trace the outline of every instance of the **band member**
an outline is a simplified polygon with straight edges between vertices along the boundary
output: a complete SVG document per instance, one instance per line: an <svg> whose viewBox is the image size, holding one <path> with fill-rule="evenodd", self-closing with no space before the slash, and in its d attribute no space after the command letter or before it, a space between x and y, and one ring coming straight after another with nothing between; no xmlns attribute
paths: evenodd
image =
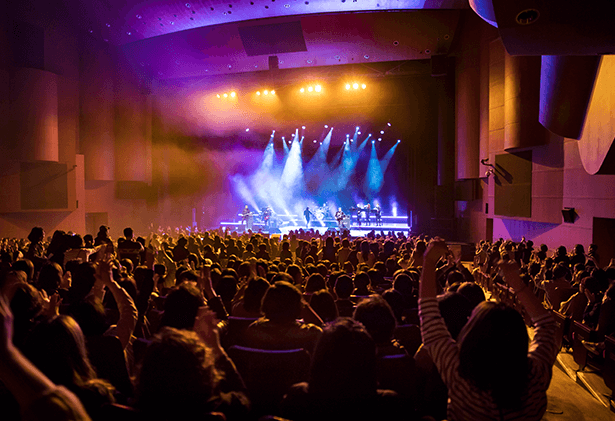
<svg viewBox="0 0 615 421"><path fill-rule="evenodd" d="M248 217L251 213L247 204L245 206L241 214L241 220L242 226L244 222L247 222Z"/></svg>
<svg viewBox="0 0 615 421"><path fill-rule="evenodd" d="M346 216L342 210L341 206L335 214L335 219L336 219L338 224L338 228L341 230L343 227L343 220L345 217Z"/></svg>
<svg viewBox="0 0 615 421"><path fill-rule="evenodd" d="M363 209L359 206L357 206L357 214L356 212L357 220L357 224L360 228L361 224L361 214L363 211Z"/></svg>
<svg viewBox="0 0 615 421"><path fill-rule="evenodd" d="M363 209L365 209L366 221L366 225L370 225L370 221L371 205L368 203L366 207Z"/></svg>
<svg viewBox="0 0 615 421"><path fill-rule="evenodd" d="M268 206L263 210L263 220L264 224L267 229L270 227L272 213L272 209Z"/></svg>
<svg viewBox="0 0 615 421"><path fill-rule="evenodd" d="M377 204L375 204L374 209L375 217L377 226L382 226L382 222L381 209L379 205Z"/></svg>
<svg viewBox="0 0 615 421"><path fill-rule="evenodd" d="M309 207L305 207L307 208L304 211L304 216L306 220L306 227L309 228L309 225L311 216L314 216L310 210Z"/></svg>

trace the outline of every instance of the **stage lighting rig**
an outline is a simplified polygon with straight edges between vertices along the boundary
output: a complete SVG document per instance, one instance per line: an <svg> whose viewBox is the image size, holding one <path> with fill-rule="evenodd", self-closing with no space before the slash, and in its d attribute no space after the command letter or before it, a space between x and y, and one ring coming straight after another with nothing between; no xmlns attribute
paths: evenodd
<svg viewBox="0 0 615 421"><path fill-rule="evenodd" d="M323 86L320 84L316 84L314 85L310 85L306 87L301 87L299 90L300 93L306 93L306 92L311 94L318 93L322 93L323 91Z"/></svg>
<svg viewBox="0 0 615 421"><path fill-rule="evenodd" d="M367 87L368 86L364 83L360 83L356 81L353 82L345 84L345 88L347 91L354 90L365 90Z"/></svg>

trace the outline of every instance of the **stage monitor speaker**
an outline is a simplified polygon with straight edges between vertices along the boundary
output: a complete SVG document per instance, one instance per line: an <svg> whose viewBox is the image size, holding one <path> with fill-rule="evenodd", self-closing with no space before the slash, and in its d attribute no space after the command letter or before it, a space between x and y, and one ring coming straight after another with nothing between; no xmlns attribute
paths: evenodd
<svg viewBox="0 0 615 421"><path fill-rule="evenodd" d="M433 55L431 58L431 76L434 77L447 76L447 55Z"/></svg>
<svg viewBox="0 0 615 421"><path fill-rule="evenodd" d="M564 222L569 223L574 223L578 216L578 215L575 210L575 208L565 208L561 210L564 221Z"/></svg>
<svg viewBox="0 0 615 421"><path fill-rule="evenodd" d="M277 56L269 56L268 58L268 62L269 70L278 70L279 68L279 61Z"/></svg>

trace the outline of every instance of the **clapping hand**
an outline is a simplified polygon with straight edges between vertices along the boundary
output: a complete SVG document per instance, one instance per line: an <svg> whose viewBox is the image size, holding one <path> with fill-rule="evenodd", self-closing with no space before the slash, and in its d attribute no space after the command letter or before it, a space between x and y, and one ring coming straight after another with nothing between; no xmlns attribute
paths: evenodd
<svg viewBox="0 0 615 421"><path fill-rule="evenodd" d="M440 258L444 256L448 253L448 248L445 241L441 237L436 237L431 240L424 254L424 258L426 262L430 262L434 264L437 263Z"/></svg>

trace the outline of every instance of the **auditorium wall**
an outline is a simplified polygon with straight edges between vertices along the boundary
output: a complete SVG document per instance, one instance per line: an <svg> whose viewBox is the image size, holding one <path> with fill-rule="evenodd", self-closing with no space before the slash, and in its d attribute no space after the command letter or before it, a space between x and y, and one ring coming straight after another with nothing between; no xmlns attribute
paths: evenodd
<svg viewBox="0 0 615 421"><path fill-rule="evenodd" d="M490 164L495 164L497 158L509 154L531 153L531 194L521 199L529 204L531 211L530 216L504 216L496 211L496 189L507 183L507 172L495 167L495 175L485 176L489 166L480 165L478 180L480 191L475 200L457 202L456 210L458 237L479 241L488 235L488 225L493 224L493 239L501 238L519 240L523 237L554 247L562 244L569 248L579 243L586 246L597 240L597 233L593 232L594 218L615 218L615 175L591 175L585 170L579 154L579 141L558 136L541 127L536 128L525 137L535 137L537 146L518 145L512 148L506 137L506 129L512 124L506 112L506 86L510 82L506 64L508 57L501 40L493 37L493 32L488 29L482 32L480 43L479 124L479 140L474 138L480 152L480 159L488 158ZM457 149L458 180L463 179L464 173L458 168L469 165L461 150ZM574 208L577 216L574 222L564 222L561 211L565 208ZM513 206L520 199L508 195L497 197L501 204ZM459 127L465 122L457 112L457 135L473 132ZM612 125L608 112L599 115L604 117L602 124ZM458 71L457 84L462 83L467 76ZM469 141L457 139L458 148ZM457 90L457 106L467 95L462 98ZM527 100L528 92L524 92L524 99L513 99L513 101Z"/></svg>
<svg viewBox="0 0 615 421"><path fill-rule="evenodd" d="M148 94L139 78L127 78L125 70L120 76L117 64L122 58L110 45L101 46L111 60L105 64L101 58L88 68L84 59L92 41L88 34L82 33L67 18L68 14L61 2L39 2L28 0L9 3L9 10L0 17L0 56L8 59L0 61L0 187L0 237L25 237L33 226L42 226L49 235L58 229L86 234L86 214L106 211L113 236L117 237L125 226L131 225L140 230L148 226L153 216L149 185L151 181L151 149L147 144L152 135L146 124L151 122L151 109L148 105ZM117 180L139 181L146 193L136 198L117 198ZM39 199L40 208L29 207L26 194L30 197L61 197L60 206L51 208ZM105 89L85 90L83 86L102 74L112 83ZM125 123L120 114L127 106L131 108L131 132L127 133L116 127L117 122ZM114 157L116 148L122 152L123 166L118 172L115 163L103 158ZM92 175L110 172L109 185L102 186ZM111 153L101 154L101 148L90 147L92 143L110 147ZM66 168L52 177L47 168ZM34 166L43 170L29 172L23 170ZM127 81L118 89L118 77ZM138 156L133 160L130 156L131 150ZM122 103L117 96L126 93ZM115 138L121 139L121 144L115 145ZM59 185L57 177L67 181ZM36 115L36 122L26 115ZM98 167L88 167L94 161Z"/></svg>

